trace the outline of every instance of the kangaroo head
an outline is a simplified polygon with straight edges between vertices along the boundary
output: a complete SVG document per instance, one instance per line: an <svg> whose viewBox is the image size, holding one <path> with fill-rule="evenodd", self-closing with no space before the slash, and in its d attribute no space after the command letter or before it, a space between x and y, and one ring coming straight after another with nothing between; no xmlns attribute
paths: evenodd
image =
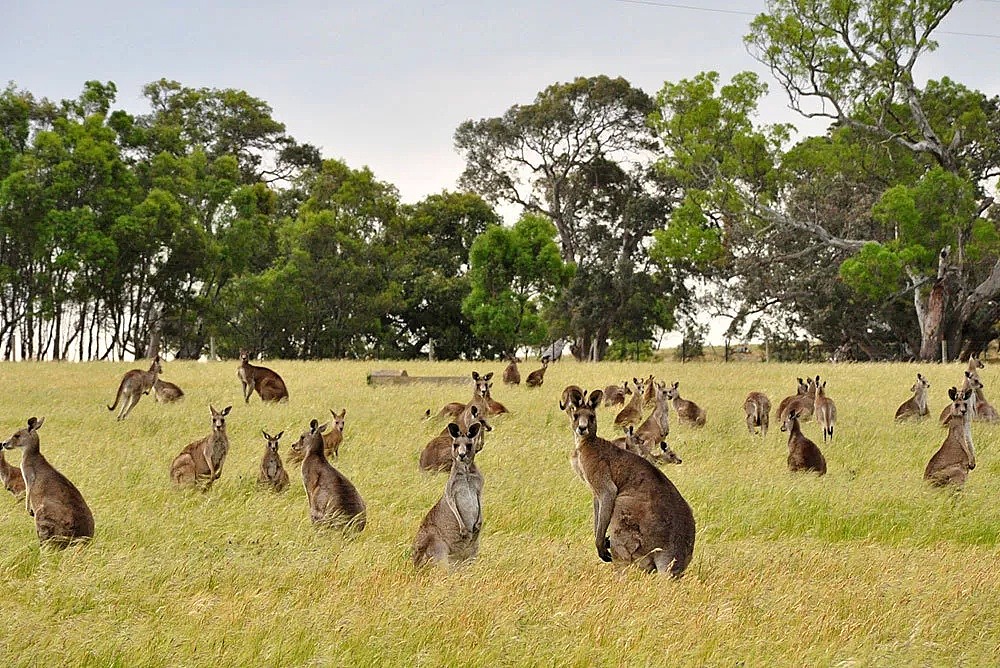
<svg viewBox="0 0 1000 668"><path fill-rule="evenodd" d="M597 431L596 410L603 398L603 390L595 390L590 393L589 398L577 405L575 405L571 414L571 421L575 436L579 437L592 436L596 436Z"/></svg>
<svg viewBox="0 0 1000 668"><path fill-rule="evenodd" d="M309 430L301 434L297 442L291 446L294 451L305 454L318 451L323 452L323 441L322 434L328 427L329 423L321 424L315 419L310 420Z"/></svg>
<svg viewBox="0 0 1000 668"><path fill-rule="evenodd" d="M162 361L158 353L154 358L148 371L158 374L162 373Z"/></svg>
<svg viewBox="0 0 1000 668"><path fill-rule="evenodd" d="M471 373L475 383L474 396L485 397L489 395L489 380L492 376L492 372L485 376L481 376L475 371Z"/></svg>
<svg viewBox="0 0 1000 668"><path fill-rule="evenodd" d="M346 411L345 407L339 414L330 409L330 411L333 417L333 425L336 430L342 433L344 429L345 425Z"/></svg>
<svg viewBox="0 0 1000 668"><path fill-rule="evenodd" d="M965 371L966 382L972 390L978 389L982 389L984 386L981 380L976 372Z"/></svg>
<svg viewBox="0 0 1000 668"><path fill-rule="evenodd" d="M568 385L563 391L561 399L559 403L560 410L565 411L571 407L582 403L584 399L584 395L583 391L580 387L573 385Z"/></svg>
<svg viewBox="0 0 1000 668"><path fill-rule="evenodd" d="M682 460L670 447L665 441L661 441L660 444L661 456L664 461L668 463L678 464L678 465L682 464Z"/></svg>
<svg viewBox="0 0 1000 668"><path fill-rule="evenodd" d="M248 363L250 359L250 355L249 351L245 349L241 349L239 354L239 358L242 363Z"/></svg>
<svg viewBox="0 0 1000 668"><path fill-rule="evenodd" d="M657 401L668 401L670 398L668 394L668 389L664 381L657 381L655 388L655 392L654 396Z"/></svg>
<svg viewBox="0 0 1000 668"><path fill-rule="evenodd" d="M210 405L210 411L211 409L213 431L217 431L220 432L225 431L226 420L225 419L230 412L232 407L228 406L221 411L217 411L214 407Z"/></svg>
<svg viewBox="0 0 1000 668"><path fill-rule="evenodd" d="M802 395L807 393L809 389L808 385L800 376L797 380L797 394Z"/></svg>
<svg viewBox="0 0 1000 668"><path fill-rule="evenodd" d="M917 380L909 391L917 393L921 388L926 389L931 386L929 382L921 375L923 374L917 373Z"/></svg>
<svg viewBox="0 0 1000 668"><path fill-rule="evenodd" d="M21 448L33 445L37 446L39 441L37 431L42 425L45 418L30 417L27 423L27 427L17 431L7 440L0 444L3 449L8 449Z"/></svg>
<svg viewBox="0 0 1000 668"><path fill-rule="evenodd" d="M985 364L981 360L978 354L977 354L970 357L969 364L970 369L978 369L985 368Z"/></svg>
<svg viewBox="0 0 1000 668"><path fill-rule="evenodd" d="M948 396L953 401L949 408L949 418L953 416L964 417L968 411L968 402L975 392L972 388L961 390L955 387L951 387L948 392Z"/></svg>
<svg viewBox="0 0 1000 668"><path fill-rule="evenodd" d="M622 393L626 395L628 395L632 394L632 391L627 380L624 380L621 385Z"/></svg>
<svg viewBox="0 0 1000 668"><path fill-rule="evenodd" d="M787 431L791 431L800 416L798 410L791 410L782 424L780 430L784 432Z"/></svg>
<svg viewBox="0 0 1000 668"><path fill-rule="evenodd" d="M672 383L670 387L666 389L666 397L671 400L680 397L679 392L679 381Z"/></svg>
<svg viewBox="0 0 1000 668"><path fill-rule="evenodd" d="M452 438L452 453L455 460L466 464L470 464L474 461L475 454L481 447L481 440L477 438L480 433L481 426L479 422L475 422L469 425L467 431L463 432L457 423L449 423L448 430Z"/></svg>
<svg viewBox="0 0 1000 668"><path fill-rule="evenodd" d="M283 430L276 435L272 436L265 431L262 430L262 433L266 441L267 449L274 453L278 453L279 441L283 435Z"/></svg>

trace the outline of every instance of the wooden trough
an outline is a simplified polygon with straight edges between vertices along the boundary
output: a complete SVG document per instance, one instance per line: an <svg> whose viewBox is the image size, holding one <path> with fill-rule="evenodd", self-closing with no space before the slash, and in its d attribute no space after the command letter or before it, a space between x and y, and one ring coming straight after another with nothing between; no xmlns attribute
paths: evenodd
<svg viewBox="0 0 1000 668"><path fill-rule="evenodd" d="M384 369L370 371L367 376L367 383L370 385L396 385L420 383L456 383L471 384L471 377L467 375L465 376L409 376L405 370L389 370Z"/></svg>

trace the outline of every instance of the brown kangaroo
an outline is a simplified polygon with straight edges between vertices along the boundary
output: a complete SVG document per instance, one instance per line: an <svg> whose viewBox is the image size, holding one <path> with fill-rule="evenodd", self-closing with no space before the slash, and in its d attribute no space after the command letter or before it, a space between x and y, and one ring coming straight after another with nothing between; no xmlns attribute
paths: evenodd
<svg viewBox="0 0 1000 668"><path fill-rule="evenodd" d="M910 391L914 393L912 397L900 405L895 414L894 419L898 421L910 419L920 419L927 416L930 413L927 405L927 396L930 385L929 381L919 373L917 373L917 381L911 386Z"/></svg>
<svg viewBox="0 0 1000 668"><path fill-rule="evenodd" d="M816 419L823 431L824 444L828 437L832 441L837 414L836 405L826 394L826 387L827 381L820 382L820 378L817 374L815 381L816 389L816 395L814 401L814 412Z"/></svg>
<svg viewBox="0 0 1000 668"><path fill-rule="evenodd" d="M586 402L576 407L573 417L573 432L576 446L571 461L574 469L591 490L594 498L594 538L598 556L603 560L624 566L632 565L647 572L669 573L679 578L691 560L695 539L695 522L691 508L670 480L654 465L642 458L617 448L613 443L597 436L596 410L604 396L602 390L594 390Z"/></svg>
<svg viewBox="0 0 1000 668"><path fill-rule="evenodd" d="M493 399L491 395L492 382L487 382L486 388L486 392L484 396L487 406L487 415L495 416L509 412L507 408L501 403ZM491 376L493 374L487 374Z"/></svg>
<svg viewBox="0 0 1000 668"><path fill-rule="evenodd" d="M543 384L545 372L549 363L549 358L546 356L541 358L542 367L529 373L525 382L526 386L532 388L539 387Z"/></svg>
<svg viewBox="0 0 1000 668"><path fill-rule="evenodd" d="M976 465L974 448L971 436L971 417L968 409L969 405L974 399L974 390L960 390L952 386L948 394L952 401L947 408L949 413L948 425L949 431L945 441L932 457L925 468L923 478L936 486L954 485L960 487L964 485L970 470L974 469Z"/></svg>
<svg viewBox="0 0 1000 668"><path fill-rule="evenodd" d="M982 389L983 385L979 377L977 372L966 370L964 373L964 379L960 391L964 393L967 390L972 390L973 394ZM948 426L951 414L951 405L947 404L944 408L939 417L939 421L942 426ZM971 420L976 420L978 416L977 411L977 403L974 399L967 402L967 411L969 412ZM972 359L970 359L970 366L972 363Z"/></svg>
<svg viewBox="0 0 1000 668"><path fill-rule="evenodd" d="M493 371L481 376L477 371L473 371L471 375L474 382L473 395L469 402L465 403L461 402L452 402L444 406L438 413L438 417L451 416L449 417L456 418L470 406L474 404L478 406L481 415L486 415L489 410L489 403L486 398L489 393L490 385L490 381L493 376Z"/></svg>
<svg viewBox="0 0 1000 668"><path fill-rule="evenodd" d="M644 380L644 385L645 389L643 399L643 408L649 408L655 404L656 394L656 389L654 383L655 378L653 374L650 374L648 378Z"/></svg>
<svg viewBox="0 0 1000 668"><path fill-rule="evenodd" d="M620 405L624 405L626 400L626 395L632 394L631 390L626 379L621 385L609 385L604 390L604 407L610 407Z"/></svg>
<svg viewBox="0 0 1000 668"><path fill-rule="evenodd" d="M770 401L766 394L758 391L751 391L745 399L743 406L746 424L749 432L752 436L757 434L758 428L762 437L766 437L769 425Z"/></svg>
<svg viewBox="0 0 1000 668"><path fill-rule="evenodd" d="M350 480L330 464L325 457L322 433L328 425L319 425L317 420L313 419L310 423L310 430L302 434L299 441L303 443L302 449L306 452L301 469L303 483L308 499L311 519L314 524L357 531L364 530L366 523L366 506L361 496Z"/></svg>
<svg viewBox="0 0 1000 668"><path fill-rule="evenodd" d="M816 444L803 435L799 422L799 416L796 410L792 409L788 414L781 427L781 431L789 432L787 465L791 471L812 471L824 476L827 470L826 461Z"/></svg>
<svg viewBox="0 0 1000 668"><path fill-rule="evenodd" d="M176 486L199 486L206 492L221 475L222 469L229 448L229 441L226 428L226 416L231 412L231 405L219 412L210 405L212 430L209 435L187 445L172 461L170 469L170 478Z"/></svg>
<svg viewBox="0 0 1000 668"><path fill-rule="evenodd" d="M144 372L138 369L134 369L125 373L121 381L113 404L108 406L108 411L114 411L121 401L121 408L117 417L118 421L124 420L141 398L141 396L150 392L156 382L158 374L162 372L161 360L158 354L153 360L148 370Z"/></svg>
<svg viewBox="0 0 1000 668"><path fill-rule="evenodd" d="M453 463L452 452L453 439L450 434L450 428L446 427L440 435L434 438L425 446L420 455L418 466L422 471L443 472L449 471ZM483 446L483 440L485 432L492 431L492 427L488 424L476 405L472 405L458 417L457 422L462 430L467 432L472 424L480 423L480 428L477 432L477 439L480 450Z"/></svg>
<svg viewBox="0 0 1000 668"><path fill-rule="evenodd" d="M265 450L259 467L258 484L262 487L268 488L276 492L281 492L289 487L289 476L283 465L278 451L280 439L283 435L283 431L273 436L262 430L265 441Z"/></svg>
<svg viewBox="0 0 1000 668"><path fill-rule="evenodd" d="M418 530L413 544L412 559L415 566L421 566L431 561L444 565L455 565L475 559L479 548L479 537L483 521L482 510L483 477L475 464L474 458L480 447L477 442L481 425L475 421L464 431L455 423L450 423L447 427L452 440L453 463L443 496L431 509L424 518Z"/></svg>
<svg viewBox="0 0 1000 668"><path fill-rule="evenodd" d="M641 439L633 426L630 425L624 428L624 437L615 438L612 442L615 446L641 457L653 463L659 464L666 463L681 464L682 460L665 441L661 441L656 449L652 449Z"/></svg>
<svg viewBox="0 0 1000 668"><path fill-rule="evenodd" d="M816 384L814 378L808 378L806 385L807 389L804 394L793 397L783 409L779 410L779 421L784 423L790 411L794 410L797 414L800 421L806 421L812 418L815 406Z"/></svg>
<svg viewBox="0 0 1000 668"><path fill-rule="evenodd" d="M62 548L77 540L85 540L93 537L95 525L92 513L78 489L62 474L52 466L40 452L38 430L44 422L44 418L37 419L33 417L28 420L27 428L16 431L11 437L0 445L4 449L23 448L21 463L22 474L26 489L25 501L28 513L34 516L37 533L40 543Z"/></svg>
<svg viewBox="0 0 1000 668"><path fill-rule="evenodd" d="M153 386L155 399L159 403L169 403L177 401L183 398L184 394L180 387L173 383L156 378Z"/></svg>
<svg viewBox="0 0 1000 668"><path fill-rule="evenodd" d="M994 407L989 402L985 397L982 385L975 390L975 420L993 423L1000 421L1000 415Z"/></svg>
<svg viewBox="0 0 1000 668"><path fill-rule="evenodd" d="M9 464L6 460L3 448L0 446L0 481L6 490L12 493L19 501L25 493L25 486L23 476L19 467Z"/></svg>
<svg viewBox="0 0 1000 668"><path fill-rule="evenodd" d="M560 410L570 415L576 405L583 401L585 397L585 391L577 385L567 385L563 391L559 403Z"/></svg>
<svg viewBox="0 0 1000 668"><path fill-rule="evenodd" d="M324 454L328 459L332 456L333 459L339 459L339 448L342 442L343 436L343 432L346 422L346 407L339 414L330 409L333 418L331 423L332 427L323 435L324 445Z"/></svg>
<svg viewBox="0 0 1000 668"><path fill-rule="evenodd" d="M636 431L636 435L645 445L647 451L651 450L653 445L663 441L669 434L669 404L668 391L665 382L657 382L653 385L655 408L649 416L639 427Z"/></svg>
<svg viewBox="0 0 1000 668"><path fill-rule="evenodd" d="M290 398L285 384L280 375L267 367L251 365L249 351L241 350L240 355L240 365L238 369L238 376L242 384L245 403L247 403L255 390L263 402L284 402Z"/></svg>
<svg viewBox="0 0 1000 668"><path fill-rule="evenodd" d="M787 407L791 402L808 393L809 389L808 383L801 378L797 378L797 389L796 394L784 397L779 403L776 412L776 419L780 424L787 415Z"/></svg>
<svg viewBox="0 0 1000 668"><path fill-rule="evenodd" d="M623 427L631 424L638 425L642 419L642 415L641 411L644 397L644 388L643 381L634 377L635 390L629 402L619 411L614 420L615 427Z"/></svg>
<svg viewBox="0 0 1000 668"><path fill-rule="evenodd" d="M704 426L706 421L707 411L701 408L692 401L683 399L678 392L679 381L673 383L667 390L667 397L672 401L674 409L678 416L679 421L685 422L697 426Z"/></svg>
<svg viewBox="0 0 1000 668"><path fill-rule="evenodd" d="M521 376L518 367L518 361L516 357L510 355L509 363L503 372L502 377L504 384L513 385L519 385L521 381Z"/></svg>

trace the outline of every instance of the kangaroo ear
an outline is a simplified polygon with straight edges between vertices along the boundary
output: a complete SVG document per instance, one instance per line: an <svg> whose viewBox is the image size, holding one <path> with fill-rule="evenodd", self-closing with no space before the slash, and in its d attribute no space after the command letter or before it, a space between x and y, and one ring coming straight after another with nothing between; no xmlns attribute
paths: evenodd
<svg viewBox="0 0 1000 668"><path fill-rule="evenodd" d="M589 398L589 405L591 409L596 409L597 406L599 406L603 398L603 390L597 389L592 391Z"/></svg>
<svg viewBox="0 0 1000 668"><path fill-rule="evenodd" d="M494 373L495 372L490 372L483 376L483 380L488 381L493 377Z"/></svg>
<svg viewBox="0 0 1000 668"><path fill-rule="evenodd" d="M473 371L471 375L472 375L473 380L478 382L480 378L480 377L477 371Z"/></svg>
<svg viewBox="0 0 1000 668"><path fill-rule="evenodd" d="M232 406L227 406L221 413L222 416L226 416L230 413Z"/></svg>
<svg viewBox="0 0 1000 668"><path fill-rule="evenodd" d="M282 437L284 432L283 430L278 433L278 434L274 436L274 440L280 440Z"/></svg>
<svg viewBox="0 0 1000 668"><path fill-rule="evenodd" d="M475 418L478 417L479 410L478 406L474 404L474 405L470 406L470 413L474 419Z"/></svg>
<svg viewBox="0 0 1000 668"><path fill-rule="evenodd" d="M967 400L973 395L974 391L970 388L970 389L966 390L963 396L963 399Z"/></svg>
<svg viewBox="0 0 1000 668"><path fill-rule="evenodd" d="M634 425L629 424L627 428L627 435L631 437L632 436L634 435Z"/></svg>
<svg viewBox="0 0 1000 668"><path fill-rule="evenodd" d="M270 440L271 440L271 437L266 431L262 430L261 432L265 439Z"/></svg>
<svg viewBox="0 0 1000 668"><path fill-rule="evenodd" d="M318 420L314 419L313 418L310 422L310 433L316 433L318 425Z"/></svg>
<svg viewBox="0 0 1000 668"><path fill-rule="evenodd" d="M36 431L41 427L44 422L44 417L42 418L30 417L27 423L29 431Z"/></svg>
<svg viewBox="0 0 1000 668"><path fill-rule="evenodd" d="M210 403L210 408L211 414L213 417L219 414Z"/></svg>
<svg viewBox="0 0 1000 668"><path fill-rule="evenodd" d="M965 377L971 379L972 377L972 373L968 370L963 373L965 373Z"/></svg>
<svg viewBox="0 0 1000 668"><path fill-rule="evenodd" d="M461 431L459 425L453 422L447 425L448 431L452 438L457 438L461 435Z"/></svg>
<svg viewBox="0 0 1000 668"><path fill-rule="evenodd" d="M953 387L949 389L948 394L949 398L953 401L955 401L957 396L957 388Z"/></svg>
<svg viewBox="0 0 1000 668"><path fill-rule="evenodd" d="M470 425L468 431L468 437L474 439L478 436L481 429L481 423L477 422Z"/></svg>

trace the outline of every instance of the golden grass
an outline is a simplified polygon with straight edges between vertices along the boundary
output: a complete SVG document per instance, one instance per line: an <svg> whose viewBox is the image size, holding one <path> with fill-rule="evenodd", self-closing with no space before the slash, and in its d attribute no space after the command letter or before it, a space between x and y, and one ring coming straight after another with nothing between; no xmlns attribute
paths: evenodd
<svg viewBox="0 0 1000 668"><path fill-rule="evenodd" d="M477 461L486 478L480 558L468 568L413 570L409 547L422 517L441 494L446 477L419 473L416 456L444 422L422 420L424 411L470 395L465 385L368 388L364 375L382 363L273 361L292 393L288 405L242 404L235 363L165 363L164 376L186 390L184 403L162 407L146 396L123 424L105 408L128 364L1 364L0 437L5 438L33 415L47 417L40 433L43 453L82 490L96 517L96 538L90 545L61 552L38 548L32 521L9 494L0 498L0 596L5 603L0 655L9 665L737 665L995 665L1000 652L998 541L999 426L974 426L979 465L958 495L930 489L921 481L922 469L945 435L932 421L896 426L891 418L918 370L930 377L933 416L943 407L946 388L962 377L959 365L578 364L569 360L550 366L542 389L494 387L494 396L514 412L498 418ZM649 373L680 384L682 395L709 409L703 430L672 423L671 443L685 464L664 469L694 509L698 532L694 558L683 580L616 571L599 560L593 547L590 494L568 465L573 438L556 402L566 383L590 388ZM312 526L297 470L285 494L260 492L254 484L264 444L260 431L284 431L282 455L311 419L347 407L347 424L338 467L352 479L368 503L368 528L353 540ZM792 475L785 468L785 436L774 423L765 441L747 435L740 406L748 390L763 390L776 402L794 389L795 376L822 374L840 412L835 441L822 447L830 468L828 476ZM221 480L207 493L171 489L168 464L181 447L209 432L209 406L235 405L228 420L231 448ZM453 375L502 370L501 363L404 363L410 375ZM601 411L601 433L612 437L612 411ZM989 393L996 370L981 372ZM806 435L819 439L816 423L805 424Z"/></svg>

